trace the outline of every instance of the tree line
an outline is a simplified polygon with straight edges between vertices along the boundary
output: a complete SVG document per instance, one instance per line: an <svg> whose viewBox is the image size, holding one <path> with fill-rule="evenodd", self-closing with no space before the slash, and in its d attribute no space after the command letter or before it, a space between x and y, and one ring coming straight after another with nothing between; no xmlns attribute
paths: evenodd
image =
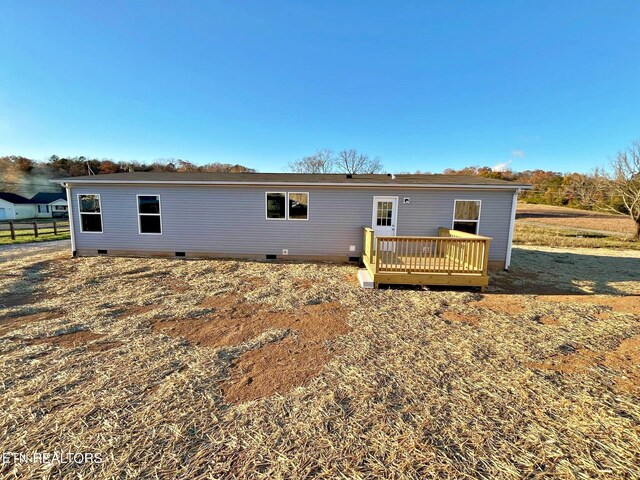
<svg viewBox="0 0 640 480"><path fill-rule="evenodd" d="M498 171L488 166L473 166L460 169L445 169L442 173L452 175L467 175L493 178L532 185L532 189L520 193L520 200L526 202L605 211L629 216L636 223L636 238L640 238L640 141L636 141L628 148L618 153L607 170L597 169L592 173L564 173L537 169L515 172L507 169ZM48 184L47 180L54 178L136 171L149 172L225 172L252 173L257 170L241 165L215 162L199 166L182 159L160 159L148 164L136 161L119 161L83 157L60 157L53 155L44 161L37 161L21 156L0 156L0 191L21 193L21 190L38 191L51 191L57 187ZM381 159L353 149L346 149L335 153L330 149L319 149L313 154L288 163L286 170L290 172L322 174L329 173L360 174L384 173L384 168ZM430 172L416 171L417 174Z"/></svg>

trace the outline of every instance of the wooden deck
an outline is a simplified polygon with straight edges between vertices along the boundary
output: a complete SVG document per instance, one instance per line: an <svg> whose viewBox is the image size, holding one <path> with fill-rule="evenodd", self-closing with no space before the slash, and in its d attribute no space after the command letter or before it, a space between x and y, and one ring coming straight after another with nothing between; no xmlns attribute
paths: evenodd
<svg viewBox="0 0 640 480"><path fill-rule="evenodd" d="M409 284L465 286L479 286L483 291L488 284L488 276L487 272L490 238L443 228L439 228L439 237L376 237L372 229L364 226L363 261L375 288L382 284Z"/></svg>

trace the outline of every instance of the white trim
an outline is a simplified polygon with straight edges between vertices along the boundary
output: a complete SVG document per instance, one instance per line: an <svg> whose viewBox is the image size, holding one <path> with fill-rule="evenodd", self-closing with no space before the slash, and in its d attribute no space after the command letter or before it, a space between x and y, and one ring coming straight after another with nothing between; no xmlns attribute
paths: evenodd
<svg viewBox="0 0 640 480"><path fill-rule="evenodd" d="M506 258L505 259L505 270L508 270L510 265L511 259L512 249L512 245L514 233L515 222L517 206L517 200L519 191L515 191L513 195L511 216L510 219L508 238Z"/></svg>
<svg viewBox="0 0 640 480"><path fill-rule="evenodd" d="M102 219L103 208L100 194L90 193L78 193L77 196L78 209L79 221L80 225L79 225L81 233L96 234L103 234L104 232L103 217ZM87 196L97 196L99 202L100 212L82 212L81 208L80 199L80 195ZM101 231L84 231L82 227L82 215L100 215Z"/></svg>
<svg viewBox="0 0 640 480"><path fill-rule="evenodd" d="M392 200L394 204L392 214L392 218L396 224L392 225L393 231L393 236L397 236L398 228L398 210L399 196L374 196L372 206L372 222L371 226L372 230L375 230L377 217L377 201L382 200Z"/></svg>
<svg viewBox="0 0 640 480"><path fill-rule="evenodd" d="M168 181L146 180L80 180L67 179L51 181L52 183L85 184L142 184L165 185L199 185L240 186L244 185L253 186L276 186L280 187L287 186L326 186L350 188L372 188L417 189L426 188L449 189L476 189L503 190L532 189L531 185L516 184L512 185L481 185L459 184L412 184L360 183L356 184L327 182L288 182L284 181L276 182L241 182L219 181Z"/></svg>
<svg viewBox="0 0 640 480"><path fill-rule="evenodd" d="M308 221L310 217L310 192L293 191L291 192L287 192L286 201L287 220L294 221ZM289 198L291 194L303 194L307 195L307 218L290 218L290 202Z"/></svg>
<svg viewBox="0 0 640 480"><path fill-rule="evenodd" d="M265 191L265 219L268 221L286 221L288 218L288 198L287 191ZM272 218L268 217L268 211L267 206L268 198L268 194L284 194L285 204L285 214L284 218Z"/></svg>
<svg viewBox="0 0 640 480"><path fill-rule="evenodd" d="M163 230L162 213L161 200L159 194L136 194L137 217L138 223L138 231L139 235L162 235ZM139 198L139 197L143 196L157 197L159 205L159 214L151 213L140 213L140 209ZM160 233L150 232L141 232L141 225L140 218L142 215L147 216L156 216L160 217Z"/></svg>
<svg viewBox="0 0 640 480"><path fill-rule="evenodd" d="M454 225L456 221L461 222L473 222L477 224L476 231L475 235L480 235L480 223L482 207L482 200L476 199L454 199L454 203L452 219L451 229L454 229ZM478 220L456 219L456 203L459 201L464 201L477 202L480 204L478 214Z"/></svg>
<svg viewBox="0 0 640 480"><path fill-rule="evenodd" d="M67 202L67 208L69 221L70 231L71 244L72 256L76 252L76 248L75 233L72 208L72 200ZM67 199L72 199L71 192L71 188L65 184L66 195L67 193Z"/></svg>

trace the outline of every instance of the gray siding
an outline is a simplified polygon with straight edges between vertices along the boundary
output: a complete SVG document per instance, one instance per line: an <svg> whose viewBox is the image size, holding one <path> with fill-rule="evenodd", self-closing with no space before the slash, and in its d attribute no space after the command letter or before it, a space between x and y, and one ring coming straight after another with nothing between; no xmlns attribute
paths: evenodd
<svg viewBox="0 0 640 480"><path fill-rule="evenodd" d="M362 252L362 226L371 226L373 199L376 195L395 196L399 197L397 226L397 235L437 235L439 226L451 227L455 199L481 200L480 234L492 237L490 260L504 260L506 256L513 191L505 190L429 190L425 189L293 187L145 186L101 186L78 187L71 188L76 246L78 250L105 249L109 250L178 251L225 254L281 254L283 249L289 249L289 255L357 256ZM269 220L265 218L265 191L309 191L309 221L288 221ZM138 230L136 194L157 194L161 196L162 219L162 235L139 235ZM101 195L103 218L103 233L80 233L77 195L95 193ZM403 204L403 197L410 197L410 204ZM350 244L356 246L356 253L349 251Z"/></svg>

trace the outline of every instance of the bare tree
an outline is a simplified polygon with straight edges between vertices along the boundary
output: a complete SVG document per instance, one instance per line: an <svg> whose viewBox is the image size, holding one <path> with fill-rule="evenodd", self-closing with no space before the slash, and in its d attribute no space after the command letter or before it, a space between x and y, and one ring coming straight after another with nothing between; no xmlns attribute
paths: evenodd
<svg viewBox="0 0 640 480"><path fill-rule="evenodd" d="M628 216L635 222L635 229L634 240L640 240L640 141L636 141L626 150L618 153L617 157L611 162L612 172L602 177L601 187L604 189L605 199L601 207L611 212Z"/></svg>
<svg viewBox="0 0 640 480"><path fill-rule="evenodd" d="M286 169L294 173L312 173L316 174L323 173L332 173L334 169L335 161L333 150L327 149L320 149L314 154L289 163Z"/></svg>
<svg viewBox="0 0 640 480"><path fill-rule="evenodd" d="M354 149L340 151L336 163L336 169L340 172L350 174L370 174L382 172L383 168L381 161L379 157L371 158L366 154L359 153Z"/></svg>

